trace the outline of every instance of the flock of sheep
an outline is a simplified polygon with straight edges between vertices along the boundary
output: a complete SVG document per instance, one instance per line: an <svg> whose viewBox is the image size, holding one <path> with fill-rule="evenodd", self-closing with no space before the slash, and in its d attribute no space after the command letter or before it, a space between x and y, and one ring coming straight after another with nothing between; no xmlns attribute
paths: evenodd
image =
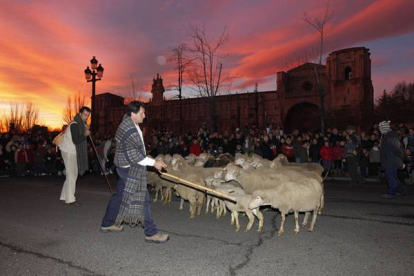
<svg viewBox="0 0 414 276"><path fill-rule="evenodd" d="M153 171L148 171L148 183L154 187L155 193L154 203L158 200L159 194L164 204L170 202L173 192L181 197L180 210L182 210L184 202L188 201L190 205L190 219L194 218L196 214L200 216L202 208L206 205L206 214L216 211L217 218L226 214L228 208L231 214L231 225L236 224L236 231L240 231L240 225L238 217L238 213L245 213L249 221L245 231L249 231L253 225L256 216L259 222L258 232L263 230L264 216L260 211L260 206L268 205L279 210L282 218L278 233L280 237L284 232L285 215L294 211L295 225L294 234L299 233L298 212L306 212L301 226L306 226L311 210L313 215L309 231L313 231L317 216L322 210L324 206L324 197L323 180L321 176L323 169L318 163L289 163L284 155L279 155L273 162L256 155L252 157L240 156L234 159L226 154L220 160L227 160L221 167L205 167L206 162L212 158L203 153L198 157L191 155L186 158L179 155L159 155L155 159L162 159L168 166L168 173L178 177L218 191L236 199L236 203L212 196L202 191L178 183L178 181Z"/></svg>

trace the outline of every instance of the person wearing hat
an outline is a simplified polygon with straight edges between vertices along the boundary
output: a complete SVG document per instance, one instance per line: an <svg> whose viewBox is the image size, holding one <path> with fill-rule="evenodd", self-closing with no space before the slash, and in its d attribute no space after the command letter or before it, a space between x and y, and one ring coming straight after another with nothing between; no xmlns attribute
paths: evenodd
<svg viewBox="0 0 414 276"><path fill-rule="evenodd" d="M393 131L390 126L390 121L384 121L379 124L379 128L382 135L380 153L381 168L385 171L385 175L387 182L388 188L386 193L381 197L391 199L397 196L406 194L407 191L403 184L399 180L397 174L399 168L403 166L403 152L401 149L401 144L398 138L397 132Z"/></svg>
<svg viewBox="0 0 414 276"><path fill-rule="evenodd" d="M358 173L359 160L357 152L358 142L355 132L355 127L351 125L347 127L347 132L349 136L349 138L345 146L345 154L346 160L351 177L351 182L349 185L350 187L361 186L365 183L365 179Z"/></svg>

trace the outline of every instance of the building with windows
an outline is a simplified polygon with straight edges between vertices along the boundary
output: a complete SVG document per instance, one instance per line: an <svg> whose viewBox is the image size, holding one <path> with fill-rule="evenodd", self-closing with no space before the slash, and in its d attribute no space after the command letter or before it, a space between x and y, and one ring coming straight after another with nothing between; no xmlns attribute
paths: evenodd
<svg viewBox="0 0 414 276"><path fill-rule="evenodd" d="M368 125L374 104L371 74L371 62L369 49L361 47L338 50L330 54L325 65L306 63L288 71L277 72L277 90L271 91L246 93L229 95L220 95L215 98L217 130L222 133L226 131L232 132L238 127L257 125L261 128L265 128L268 124L279 125L289 132L296 128L302 131L311 131L320 129L320 111L321 101L319 85L322 85L324 107L326 114L326 126L343 127L349 124L360 126ZM203 123L210 129L209 105L206 98L192 98L180 100L176 99L165 100L164 95L165 90L162 77L158 75L153 80L151 92L153 98L146 105L147 118L143 126L148 130L170 130L178 134L180 127L186 132L196 133ZM97 95L99 120L98 133L114 133L124 113L124 101L122 97L107 93Z"/></svg>

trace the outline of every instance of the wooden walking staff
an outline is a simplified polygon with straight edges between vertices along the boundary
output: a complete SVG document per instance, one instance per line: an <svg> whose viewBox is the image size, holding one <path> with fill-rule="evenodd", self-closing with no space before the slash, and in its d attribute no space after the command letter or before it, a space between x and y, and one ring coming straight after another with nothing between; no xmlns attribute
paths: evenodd
<svg viewBox="0 0 414 276"><path fill-rule="evenodd" d="M90 134L88 137L89 137L91 142L94 149L94 151L98 160L98 162L100 166L102 172L106 180L108 186L111 193L112 194L113 194L113 190L110 183L108 178L106 174L106 172L101 163L99 159L99 156L96 148L92 138Z"/></svg>
<svg viewBox="0 0 414 276"><path fill-rule="evenodd" d="M170 174L159 171L162 176L165 176L176 180L185 185L189 186L198 190L200 190L210 194L224 199L230 201L234 203L237 203L237 200L235 198L231 197L226 194L223 193L204 186L186 180Z"/></svg>

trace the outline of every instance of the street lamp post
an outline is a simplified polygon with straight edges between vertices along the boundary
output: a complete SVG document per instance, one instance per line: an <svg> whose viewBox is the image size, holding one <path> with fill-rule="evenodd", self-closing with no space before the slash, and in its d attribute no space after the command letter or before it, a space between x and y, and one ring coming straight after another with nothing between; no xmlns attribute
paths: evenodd
<svg viewBox="0 0 414 276"><path fill-rule="evenodd" d="M95 133L97 129L97 119L95 96L96 85L96 81L100 81L103 76L103 73L104 69L100 63L98 67L98 62L94 55L93 57L90 61L91 65L91 68L87 67L84 71L87 82L92 82L92 91L91 108L92 112L91 117L91 129L92 133Z"/></svg>

